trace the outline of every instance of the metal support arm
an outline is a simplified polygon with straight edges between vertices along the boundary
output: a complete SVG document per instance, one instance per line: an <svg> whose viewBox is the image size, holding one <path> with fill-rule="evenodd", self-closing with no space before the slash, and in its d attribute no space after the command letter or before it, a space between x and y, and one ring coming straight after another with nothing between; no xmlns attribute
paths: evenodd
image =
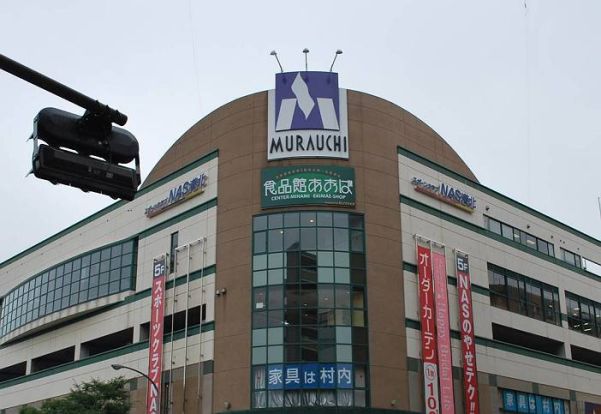
<svg viewBox="0 0 601 414"><path fill-rule="evenodd" d="M15 61L1 54L0 55L0 69L1 69L66 100L85 109L90 112L99 116L105 117L110 121L122 126L126 124L127 120L127 116L112 108L77 91Z"/></svg>

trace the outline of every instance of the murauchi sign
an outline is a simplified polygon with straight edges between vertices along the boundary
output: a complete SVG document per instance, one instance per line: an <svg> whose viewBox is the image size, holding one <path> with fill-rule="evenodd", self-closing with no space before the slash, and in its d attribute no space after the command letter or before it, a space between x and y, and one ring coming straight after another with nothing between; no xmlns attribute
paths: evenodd
<svg viewBox="0 0 601 414"><path fill-rule="evenodd" d="M353 168L313 165L266 168L262 170L261 191L261 208L271 208L283 206L304 205L332 205L350 207L355 206L355 177Z"/></svg>

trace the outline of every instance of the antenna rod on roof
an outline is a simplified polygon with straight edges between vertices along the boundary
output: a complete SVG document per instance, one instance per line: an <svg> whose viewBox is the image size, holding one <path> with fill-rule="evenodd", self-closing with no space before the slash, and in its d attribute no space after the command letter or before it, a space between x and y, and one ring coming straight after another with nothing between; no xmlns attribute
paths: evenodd
<svg viewBox="0 0 601 414"><path fill-rule="evenodd" d="M338 49L335 53L335 55L329 71L332 72L333 67L336 61L338 55L342 54L344 52L340 49Z"/></svg>
<svg viewBox="0 0 601 414"><path fill-rule="evenodd" d="M272 50L270 53L270 55L274 56L280 68L282 74L284 72L281 64L278 58L277 53L275 50Z"/></svg>
<svg viewBox="0 0 601 414"><path fill-rule="evenodd" d="M309 52L309 49L304 47L303 52L305 56L305 70L308 71L308 65L307 56Z"/></svg>

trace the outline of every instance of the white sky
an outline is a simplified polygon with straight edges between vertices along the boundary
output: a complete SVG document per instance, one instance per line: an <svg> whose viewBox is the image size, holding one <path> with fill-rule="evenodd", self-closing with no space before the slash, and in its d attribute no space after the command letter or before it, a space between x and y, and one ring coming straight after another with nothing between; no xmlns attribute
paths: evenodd
<svg viewBox="0 0 601 414"><path fill-rule="evenodd" d="M600 239L601 221L598 207L601 142L601 95L599 47L601 43L601 1L528 0L524 0L420 1L306 1L299 3L276 1L128 1L5 0L0 7L0 52L129 115L127 127L140 141L143 178L175 140L202 117L230 100L258 91L273 88L277 65L268 52L276 48L285 70L300 70L304 68L303 48L309 48L309 70L328 70L335 49L344 49L336 64L341 86L377 95L402 106L432 127L456 150L485 185ZM32 145L24 140L32 133L32 120L40 109L50 106L82 114L83 110L0 70L0 206L0 262L114 202L110 198L29 177Z"/></svg>

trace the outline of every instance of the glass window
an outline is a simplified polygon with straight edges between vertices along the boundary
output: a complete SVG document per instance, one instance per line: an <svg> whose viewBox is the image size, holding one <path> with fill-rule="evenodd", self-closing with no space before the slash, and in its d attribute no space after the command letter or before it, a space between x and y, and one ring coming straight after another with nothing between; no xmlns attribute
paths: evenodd
<svg viewBox="0 0 601 414"><path fill-rule="evenodd" d="M572 297L566 296L566 304L568 315L568 322L569 328L576 330L581 330L580 315L580 307L577 299Z"/></svg>
<svg viewBox="0 0 601 414"><path fill-rule="evenodd" d="M317 228L317 235L318 239L317 248L320 250L333 250L334 245L333 240L333 228Z"/></svg>
<svg viewBox="0 0 601 414"><path fill-rule="evenodd" d="M582 261L581 256L566 250L562 249L561 248L562 256L562 260L571 265L580 268L582 268Z"/></svg>
<svg viewBox="0 0 601 414"><path fill-rule="evenodd" d="M595 317L596 335L601 337L601 304L597 303L594 306Z"/></svg>
<svg viewBox="0 0 601 414"><path fill-rule="evenodd" d="M540 239L537 239L537 245L538 251L547 255L549 255L549 245L547 242Z"/></svg>
<svg viewBox="0 0 601 414"><path fill-rule="evenodd" d="M536 249L537 245L536 238L528 233L522 232L522 243L531 248Z"/></svg>
<svg viewBox="0 0 601 414"><path fill-rule="evenodd" d="M354 252L362 252L364 251L363 240L363 233L358 231L353 231L349 234L351 234L351 250Z"/></svg>
<svg viewBox="0 0 601 414"><path fill-rule="evenodd" d="M315 250L317 246L316 245L316 228L301 228L300 232L301 238L301 250Z"/></svg>
<svg viewBox="0 0 601 414"><path fill-rule="evenodd" d="M580 314L582 325L582 330L584 333L591 334L592 328L592 321L590 305L586 301L580 300Z"/></svg>
<svg viewBox="0 0 601 414"><path fill-rule="evenodd" d="M268 217L269 228L271 229L275 229L282 228L283 226L283 216L280 214L272 214L266 217Z"/></svg>
<svg viewBox="0 0 601 414"><path fill-rule="evenodd" d="M542 310L542 301L541 288L530 281L526 284L527 299L526 297L528 311L528 316L538 319L543 319Z"/></svg>
<svg viewBox="0 0 601 414"><path fill-rule="evenodd" d="M489 217L486 218L488 219L487 221L488 229L493 232L499 234L501 234L501 223L498 221Z"/></svg>
<svg viewBox="0 0 601 414"><path fill-rule="evenodd" d="M288 213L284 214L284 227L288 228L295 227L299 227L300 225L300 217L299 213L295 212L291 212L293 213Z"/></svg>
<svg viewBox="0 0 601 414"><path fill-rule="evenodd" d="M566 305L568 313L568 325L570 329L580 331L588 335L601 336L601 304L579 296L572 294L566 292Z"/></svg>
<svg viewBox="0 0 601 414"><path fill-rule="evenodd" d="M340 227L347 228L349 223L349 217L347 214L343 213L333 213L333 223L334 227ZM356 216L354 217L358 217L360 216Z"/></svg>
<svg viewBox="0 0 601 414"><path fill-rule="evenodd" d="M291 229L285 229L284 232L284 247L283 245L285 251L296 251L300 249L300 234L298 228Z"/></svg>
<svg viewBox="0 0 601 414"><path fill-rule="evenodd" d="M521 314L541 320L560 325L559 310L558 290L553 287L508 270L489 264L488 268L489 286L491 305L497 307Z"/></svg>
<svg viewBox="0 0 601 414"><path fill-rule="evenodd" d="M266 250L266 232L256 232L258 233L254 233L254 252L255 254L260 253L264 253Z"/></svg>
<svg viewBox="0 0 601 414"><path fill-rule="evenodd" d="M557 322L557 309L554 300L552 291L548 289L543 289L543 298L544 316L546 321L556 324Z"/></svg>
<svg viewBox="0 0 601 414"><path fill-rule="evenodd" d="M502 229L502 235L507 238L511 240L513 240L513 227L503 223L501 227Z"/></svg>
<svg viewBox="0 0 601 414"><path fill-rule="evenodd" d="M317 215L317 225L321 227L332 227L333 223L332 218L332 213L328 212L318 212Z"/></svg>
<svg viewBox="0 0 601 414"><path fill-rule="evenodd" d="M134 242L132 240L86 254L53 267L32 277L9 293L6 300L0 306L0 314L7 315L10 308L10 318L4 317L0 322L0 331L3 335L43 316L99 297L130 289L129 285L120 286L120 279L123 271L128 281L133 281L132 266L120 268L123 264L122 254L128 254L129 263L132 259ZM88 294L89 275L93 269L97 275L99 271L99 262L103 255L107 259L102 263L106 271L106 287L99 291ZM109 285L108 276L111 263L116 270L114 283ZM96 261L92 270L89 264Z"/></svg>
<svg viewBox="0 0 601 414"><path fill-rule="evenodd" d="M253 228L255 231L262 230L266 230L267 228L267 216L255 216L253 220Z"/></svg>
<svg viewBox="0 0 601 414"><path fill-rule="evenodd" d="M268 305L269 309L276 309L283 308L283 285L277 286L270 286L268 293Z"/></svg>
<svg viewBox="0 0 601 414"><path fill-rule="evenodd" d="M334 250L345 251L349 251L349 233L347 229L343 229L335 228L334 231Z"/></svg>
<svg viewBox="0 0 601 414"><path fill-rule="evenodd" d="M521 306L521 301L520 290L518 284L518 280L512 277L507 277L506 280L507 285L508 301L508 309L513 312L522 313Z"/></svg>
<svg viewBox="0 0 601 414"><path fill-rule="evenodd" d="M266 389L265 377L269 377L268 366L297 367L304 362L320 365L341 362L344 367L354 367L356 362L367 363L367 339L365 299L365 269L363 217L357 214L303 211L280 214L260 216L253 221L253 313L252 317L253 357L253 403L254 407L319 405L350 406L354 405L352 389L334 390L321 392L318 388L304 387L302 391L286 390L282 393ZM267 404L260 400L265 392L267 392Z"/></svg>
<svg viewBox="0 0 601 414"><path fill-rule="evenodd" d="M318 290L319 294L318 295L318 306L321 308L334 308L334 286L327 284L320 284Z"/></svg>
<svg viewBox="0 0 601 414"><path fill-rule="evenodd" d="M268 248L269 252L278 252L283 250L283 230L279 229L275 230L269 230L268 235Z"/></svg>
<svg viewBox="0 0 601 414"><path fill-rule="evenodd" d="M311 227L316 226L316 212L301 212L300 217L301 226L307 226Z"/></svg>

